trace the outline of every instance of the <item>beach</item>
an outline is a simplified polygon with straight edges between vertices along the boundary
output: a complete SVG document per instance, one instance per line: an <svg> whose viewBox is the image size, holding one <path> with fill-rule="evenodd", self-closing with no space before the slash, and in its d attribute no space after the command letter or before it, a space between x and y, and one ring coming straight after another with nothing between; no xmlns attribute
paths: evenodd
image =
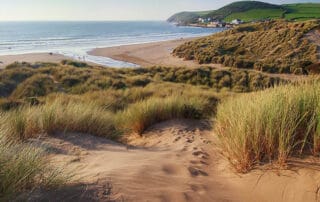
<svg viewBox="0 0 320 202"><path fill-rule="evenodd" d="M41 62L47 62L58 63L65 59L72 59L70 58L59 54L41 53L27 53L29 54L12 55L8 55L0 56L0 68L3 68L8 65L15 62L26 62L30 63Z"/></svg>
<svg viewBox="0 0 320 202"><path fill-rule="evenodd" d="M125 45L112 47L100 48L94 49L88 52L89 55L111 58L115 60L127 62L139 65L145 67L158 65L163 66L182 67L180 66L189 67L197 67L201 65L193 61L186 61L182 59L175 57L171 54L174 48L184 43L195 39L194 37L192 38L185 38L176 40L172 40L157 42L136 44L132 45ZM65 59L76 59L59 54L41 53L27 53L29 54L8 55L0 56L0 69L12 63L17 62L27 62L31 63L40 62L51 62L58 63Z"/></svg>
<svg viewBox="0 0 320 202"><path fill-rule="evenodd" d="M107 57L117 60L133 63L144 67L151 66L166 66L177 67L181 66L188 67L197 67L201 65L193 61L186 61L182 59L175 57L171 54L174 49L178 46L184 43L196 39L194 38L182 38L184 39L173 40L158 42L150 43L146 43L131 45L127 45L105 48L101 48L95 49L87 53L91 55Z"/></svg>

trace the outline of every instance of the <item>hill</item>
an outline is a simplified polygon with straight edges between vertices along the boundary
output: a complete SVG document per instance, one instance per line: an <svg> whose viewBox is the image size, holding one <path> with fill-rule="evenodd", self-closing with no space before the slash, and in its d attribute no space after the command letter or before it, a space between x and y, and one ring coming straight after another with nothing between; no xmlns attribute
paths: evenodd
<svg viewBox="0 0 320 202"><path fill-rule="evenodd" d="M309 3L293 4L277 5L256 1L241 1L232 3L217 10L201 12L184 12L176 14L169 18L167 22L177 23L185 25L197 22L197 18L209 18L229 22L234 19L240 19L246 22L257 20L270 19L277 19L282 18L290 20L306 20L311 19L320 18L320 12L318 12L320 8L320 3Z"/></svg>
<svg viewBox="0 0 320 202"><path fill-rule="evenodd" d="M173 52L174 55L188 60L194 60L200 63L217 63L239 68L251 68L261 71L273 73L284 73L307 74L319 70L317 54L317 45L311 42L304 36L312 30L320 28L319 21L294 22L276 21L271 21L262 23L246 24L227 31L188 42L176 48Z"/></svg>

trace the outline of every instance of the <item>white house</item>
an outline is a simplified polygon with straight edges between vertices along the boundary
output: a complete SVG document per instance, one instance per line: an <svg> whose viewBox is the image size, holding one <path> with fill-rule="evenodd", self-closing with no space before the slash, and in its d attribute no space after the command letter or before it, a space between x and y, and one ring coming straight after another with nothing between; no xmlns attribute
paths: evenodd
<svg viewBox="0 0 320 202"><path fill-rule="evenodd" d="M230 22L233 24L238 25L243 23L243 21L239 19L235 19Z"/></svg>
<svg viewBox="0 0 320 202"><path fill-rule="evenodd" d="M205 22L205 19L201 18L198 18L198 22L203 23Z"/></svg>

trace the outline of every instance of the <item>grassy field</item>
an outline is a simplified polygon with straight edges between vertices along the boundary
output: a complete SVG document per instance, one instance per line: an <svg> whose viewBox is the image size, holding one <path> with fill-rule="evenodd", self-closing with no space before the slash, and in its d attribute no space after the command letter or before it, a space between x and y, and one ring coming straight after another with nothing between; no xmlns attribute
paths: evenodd
<svg viewBox="0 0 320 202"><path fill-rule="evenodd" d="M199 17L204 18L209 18L222 20L226 22L229 22L235 19L240 19L246 22L269 19L278 19L280 18L290 20L296 20L301 21L313 19L319 19L320 17L319 11L320 7L320 3L308 3L290 4L278 5L255 1L241 1L232 3L217 10L201 12L184 12L176 14L168 19L169 22L178 22L185 25L192 23L196 23Z"/></svg>
<svg viewBox="0 0 320 202"><path fill-rule="evenodd" d="M318 68L310 68L315 65L318 65L317 50L317 46L303 37L311 30L320 28L319 21L293 22L288 22L280 20L260 23L252 23L243 25L227 31L210 36L201 38L184 44L176 48L173 52L174 55L188 60L195 60L201 64L206 63L217 63L231 67L253 69L260 71L272 73L287 73L302 74L319 73Z"/></svg>
<svg viewBox="0 0 320 202"><path fill-rule="evenodd" d="M253 9L245 12L241 12L233 13L225 18L224 17L224 21L229 22L230 22L235 19L240 19L245 22L250 22L255 20L272 19L279 19L283 17L285 12L284 10L280 9Z"/></svg>
<svg viewBox="0 0 320 202"><path fill-rule="evenodd" d="M320 18L320 11L319 13L320 8L320 4L312 3L307 3L305 4L292 4L284 5L284 7L287 11L284 16L285 16L285 19L294 20L307 20L316 18Z"/></svg>

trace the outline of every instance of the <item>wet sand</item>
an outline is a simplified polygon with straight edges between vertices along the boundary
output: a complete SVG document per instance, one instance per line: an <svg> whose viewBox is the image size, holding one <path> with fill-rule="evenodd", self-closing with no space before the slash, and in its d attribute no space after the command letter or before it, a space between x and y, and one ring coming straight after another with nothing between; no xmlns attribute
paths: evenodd
<svg viewBox="0 0 320 202"><path fill-rule="evenodd" d="M187 39L182 39L159 42L130 45L116 46L118 47L101 48L95 49L89 52L91 55L108 57L114 59L132 63L137 64L141 66L153 66L160 65L164 66L181 67L181 66L188 67L196 67L201 66L194 61L186 61L180 58L175 57L171 54L174 49L178 46L184 43L196 39L194 38L189 38Z"/></svg>

